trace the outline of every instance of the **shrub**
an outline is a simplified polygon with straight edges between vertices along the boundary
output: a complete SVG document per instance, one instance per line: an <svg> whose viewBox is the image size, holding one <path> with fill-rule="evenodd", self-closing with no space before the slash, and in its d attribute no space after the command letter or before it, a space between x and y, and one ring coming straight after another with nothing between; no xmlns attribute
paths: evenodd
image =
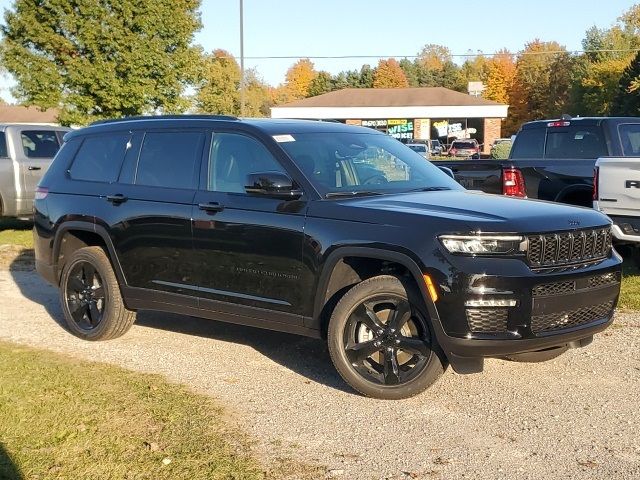
<svg viewBox="0 0 640 480"><path fill-rule="evenodd" d="M511 142L503 142L496 145L491 148L491 159L508 159L510 151L512 146Z"/></svg>

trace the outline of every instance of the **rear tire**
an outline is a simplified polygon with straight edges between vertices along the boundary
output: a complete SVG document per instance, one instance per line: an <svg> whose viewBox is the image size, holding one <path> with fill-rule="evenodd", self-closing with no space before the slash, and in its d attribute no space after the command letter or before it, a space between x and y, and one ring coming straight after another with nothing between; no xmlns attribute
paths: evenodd
<svg viewBox="0 0 640 480"><path fill-rule="evenodd" d="M333 363L341 377L354 389L366 396L382 399L400 399L417 395L433 384L444 373L446 362L431 329L422 297L413 284L401 278L385 275L370 278L352 287L340 300L332 313L328 329L328 348Z"/></svg>
<svg viewBox="0 0 640 480"><path fill-rule="evenodd" d="M129 330L135 319L135 312L126 309L122 299L117 279L107 256L100 246L83 247L72 253L63 268L59 290L61 304L67 328L70 333L82 339L94 341L114 339L121 336Z"/></svg>

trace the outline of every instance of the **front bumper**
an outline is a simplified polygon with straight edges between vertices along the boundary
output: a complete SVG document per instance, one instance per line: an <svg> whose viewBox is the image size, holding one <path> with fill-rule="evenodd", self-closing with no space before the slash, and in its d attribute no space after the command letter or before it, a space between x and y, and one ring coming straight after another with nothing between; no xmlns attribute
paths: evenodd
<svg viewBox="0 0 640 480"><path fill-rule="evenodd" d="M448 284L442 285L443 295L437 303L438 319L434 326L439 344L455 370L460 373L469 373L481 371L485 357L497 357L567 346L574 347L589 343L593 335L602 331L611 323L620 288L621 263L616 254L612 256L595 265L561 273L535 273L527 268L513 275L480 273L466 274L458 273L449 278ZM496 299L515 301L515 306L505 307L482 306L473 308L465 305L467 301Z"/></svg>

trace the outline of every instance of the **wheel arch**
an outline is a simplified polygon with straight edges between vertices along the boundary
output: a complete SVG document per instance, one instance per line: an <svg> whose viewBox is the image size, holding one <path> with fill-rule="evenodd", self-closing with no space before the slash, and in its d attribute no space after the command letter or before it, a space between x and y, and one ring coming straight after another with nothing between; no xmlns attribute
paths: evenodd
<svg viewBox="0 0 640 480"><path fill-rule="evenodd" d="M568 203L564 200L573 196L580 197L584 196L587 201L585 202L574 202L568 204L579 206L586 206L591 207L592 197L592 191L593 187L587 184L574 184L565 187L557 194L554 200L555 202L564 203Z"/></svg>
<svg viewBox="0 0 640 480"><path fill-rule="evenodd" d="M387 274L391 272L379 269L380 265L393 269L397 266L402 267L415 283L420 292L432 322L438 317L436 308L429 294L423 279L423 273L417 262L405 253L390 250L368 247L339 247L330 253L324 263L316 289L313 316L315 326L321 329L323 336L326 332L326 324L333 308L341 296L353 285L378 274ZM356 260L355 265L352 259Z"/></svg>
<svg viewBox="0 0 640 480"><path fill-rule="evenodd" d="M56 282L59 284L64 262L64 255L83 247L88 246L100 246L104 248L121 287L126 285L126 281L113 244L107 230L103 227L87 221L68 221L60 225L57 230L53 245L52 260L55 270Z"/></svg>

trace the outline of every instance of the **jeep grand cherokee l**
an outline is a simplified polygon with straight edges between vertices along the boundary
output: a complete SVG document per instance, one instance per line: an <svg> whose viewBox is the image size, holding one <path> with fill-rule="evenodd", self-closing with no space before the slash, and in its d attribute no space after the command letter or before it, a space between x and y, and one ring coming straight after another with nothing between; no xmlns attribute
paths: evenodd
<svg viewBox="0 0 640 480"><path fill-rule="evenodd" d="M326 339L335 368L350 386L368 396L390 399L409 397L429 387L449 364L459 373L480 372L486 357L509 357L515 360L538 360L555 357L570 347L583 346L610 324L619 293L621 261L611 246L610 221L593 210L467 191L436 167L393 138L365 128L323 122L195 116L124 119L104 122L66 134L64 145L37 190L34 228L37 270L58 288L68 331L87 340L107 340L123 335L133 323L135 309L168 311Z"/></svg>

